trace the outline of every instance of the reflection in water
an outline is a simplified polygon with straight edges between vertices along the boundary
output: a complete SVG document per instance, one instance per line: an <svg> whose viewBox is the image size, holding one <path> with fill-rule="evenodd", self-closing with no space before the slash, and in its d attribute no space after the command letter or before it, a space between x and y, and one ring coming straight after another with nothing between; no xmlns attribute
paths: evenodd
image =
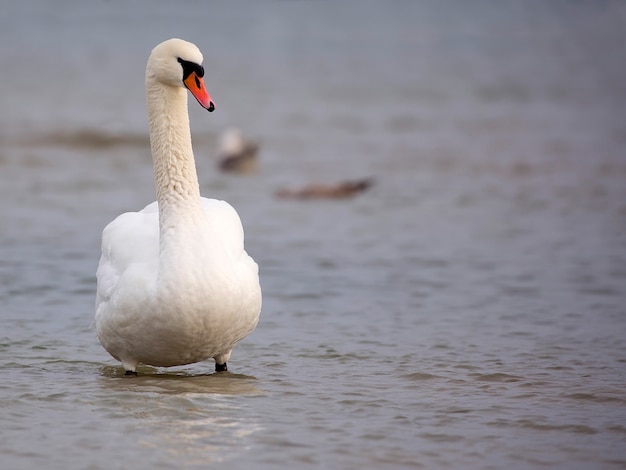
<svg viewBox="0 0 626 470"><path fill-rule="evenodd" d="M207 417L193 416L189 418L174 421L161 419L147 419L145 423L148 428L152 428L150 434L139 444L148 448L160 448L165 447L169 455L174 458L184 458L186 464L198 465L205 463L217 462L238 457L243 452L249 449L245 444L245 438L261 429L257 423L249 423L236 420L231 417Z"/></svg>
<svg viewBox="0 0 626 470"><path fill-rule="evenodd" d="M163 373L156 373L157 369L141 365L138 369L139 376L133 377L124 377L121 367L103 366L101 370L102 375L108 378L102 382L108 388L112 388L118 391L132 391L144 393L148 392L168 394L183 394L188 393L230 395L254 395L264 393L255 384L257 379L252 376L228 372L214 373L203 375L197 375L182 371L170 371Z"/></svg>
<svg viewBox="0 0 626 470"><path fill-rule="evenodd" d="M138 377L122 377L119 367L104 366L100 369L104 377L99 383L119 403L118 410L113 416L127 421L129 416L135 418L134 423L127 427L129 434L142 436L136 444L144 448L159 450L177 461L184 459L186 465L201 465L236 457L249 448L244 439L262 429L257 421L243 410L241 402L235 402L230 397L241 395L263 395L263 391L256 386L257 378L228 372L204 375L191 375L183 371L155 373L155 369L144 367L140 369Z"/></svg>

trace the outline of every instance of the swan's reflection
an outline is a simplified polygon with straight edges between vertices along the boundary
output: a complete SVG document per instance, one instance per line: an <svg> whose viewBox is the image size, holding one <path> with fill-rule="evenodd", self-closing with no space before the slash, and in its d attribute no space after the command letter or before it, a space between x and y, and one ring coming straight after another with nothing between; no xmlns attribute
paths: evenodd
<svg viewBox="0 0 626 470"><path fill-rule="evenodd" d="M140 368L138 377L123 377L123 371L116 367L102 367L102 385L109 398L120 404L119 413L114 416L127 420L131 418L127 429L131 439L141 446L165 453L166 457L179 459L184 457L186 464L202 464L234 458L251 447L247 438L261 429L256 418L248 413L247 402L235 397L258 396L264 393L257 385L257 379L251 376L226 372L204 375L196 375L183 371L162 373L150 368Z"/></svg>
<svg viewBox="0 0 626 470"><path fill-rule="evenodd" d="M203 394L234 395L254 395L264 393L256 385L257 379L252 376L227 372L204 374L195 374L187 371L163 372L157 369L145 366L138 366L139 375L135 377L124 377L121 367L103 366L101 370L102 375L108 378L104 383L107 388L123 391L152 392L170 394L198 393Z"/></svg>

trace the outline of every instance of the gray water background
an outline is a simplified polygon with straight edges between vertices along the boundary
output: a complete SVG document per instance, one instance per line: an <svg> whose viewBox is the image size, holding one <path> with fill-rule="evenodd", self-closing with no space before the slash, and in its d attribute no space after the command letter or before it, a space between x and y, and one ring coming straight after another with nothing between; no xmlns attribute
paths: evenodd
<svg viewBox="0 0 626 470"><path fill-rule="evenodd" d="M0 469L339 468L533 468L592 469L626 468L626 3L618 1L266 1L216 2L8 0L0 8ZM228 374L213 375L210 362L172 369L139 368L140 377L126 380L119 365L101 348L91 327L101 229L120 212L139 209L154 199L143 90L144 63L152 46L173 35L193 41L204 51L207 84L218 108L210 115L190 101L194 146L203 195L229 200L243 217L248 252L259 262L265 303L258 329L234 349ZM228 126L237 126L262 142L260 173L247 178L216 172L217 137ZM278 188L372 176L377 181L371 190L348 201L283 201L273 197Z"/></svg>

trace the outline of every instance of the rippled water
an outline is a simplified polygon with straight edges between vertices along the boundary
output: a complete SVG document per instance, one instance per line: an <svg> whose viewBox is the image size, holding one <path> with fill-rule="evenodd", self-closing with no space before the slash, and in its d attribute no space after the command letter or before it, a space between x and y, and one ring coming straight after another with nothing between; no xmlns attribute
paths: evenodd
<svg viewBox="0 0 626 470"><path fill-rule="evenodd" d="M174 6L160 2L7 2L0 18L0 61L3 90L0 94L0 467L9 469L60 468L625 468L626 460L626 156L626 71L622 61L626 35L626 9L622 2L344 2L252 2L206 6L203 1ZM91 327L100 232L119 212L139 209L154 198L143 98L143 68L151 46L172 35L194 40L205 53L208 87L218 107L212 115L190 108L202 193L231 201L244 220L248 250L260 264L265 307L257 330L234 349L229 373L213 374L210 362L172 369L139 368L139 378L124 378L120 366L102 350ZM216 136L231 124L262 140L261 173L247 178L218 174L215 163ZM278 188L372 176L375 187L351 200L285 201L273 197Z"/></svg>

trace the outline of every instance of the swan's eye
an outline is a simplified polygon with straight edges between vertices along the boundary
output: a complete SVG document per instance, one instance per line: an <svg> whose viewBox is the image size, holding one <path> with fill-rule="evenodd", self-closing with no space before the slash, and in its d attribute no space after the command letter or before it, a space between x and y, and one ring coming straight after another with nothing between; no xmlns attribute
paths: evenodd
<svg viewBox="0 0 626 470"><path fill-rule="evenodd" d="M176 60L181 64L183 71L183 81L187 79L189 75L195 72L196 76L203 77L204 75L204 68L200 65L196 63L192 62L179 58Z"/></svg>

